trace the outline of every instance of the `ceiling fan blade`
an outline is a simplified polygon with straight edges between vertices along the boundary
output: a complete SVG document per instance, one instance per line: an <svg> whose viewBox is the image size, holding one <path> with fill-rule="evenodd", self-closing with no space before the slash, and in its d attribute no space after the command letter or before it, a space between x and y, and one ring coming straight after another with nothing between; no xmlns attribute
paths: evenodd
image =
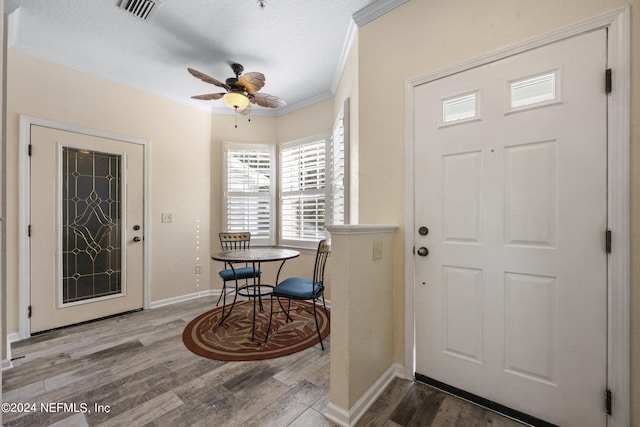
<svg viewBox="0 0 640 427"><path fill-rule="evenodd" d="M201 100L215 100L220 99L227 93L213 93L209 94L197 95L191 97L191 98Z"/></svg>
<svg viewBox="0 0 640 427"><path fill-rule="evenodd" d="M276 96L264 93L257 93L249 99L252 103L257 104L264 107L274 108L278 108L283 107L287 105L285 101L280 98Z"/></svg>
<svg viewBox="0 0 640 427"><path fill-rule="evenodd" d="M251 72L240 76L237 83L245 87L248 93L253 94L261 89L265 84L265 78L264 74L256 72Z"/></svg>
<svg viewBox="0 0 640 427"><path fill-rule="evenodd" d="M226 90L230 90L230 87L224 83L223 83L216 79L198 71L191 68L188 68L189 73L193 75L195 77L205 82L221 87L225 88Z"/></svg>

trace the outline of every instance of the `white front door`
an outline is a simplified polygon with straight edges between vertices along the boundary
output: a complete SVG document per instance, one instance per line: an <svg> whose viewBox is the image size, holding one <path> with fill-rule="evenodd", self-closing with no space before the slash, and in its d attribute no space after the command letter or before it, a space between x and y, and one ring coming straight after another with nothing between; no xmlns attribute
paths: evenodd
<svg viewBox="0 0 640 427"><path fill-rule="evenodd" d="M553 424L565 426L605 426L604 394L607 387L607 255L604 247L607 224L607 99L604 86L607 52L606 30L599 30L548 45L419 86L415 90L415 288L416 374Z"/></svg>
<svg viewBox="0 0 640 427"><path fill-rule="evenodd" d="M30 289L31 333L38 332L137 309L143 308L143 206L144 146L137 144L33 125L31 131L30 246Z"/></svg>

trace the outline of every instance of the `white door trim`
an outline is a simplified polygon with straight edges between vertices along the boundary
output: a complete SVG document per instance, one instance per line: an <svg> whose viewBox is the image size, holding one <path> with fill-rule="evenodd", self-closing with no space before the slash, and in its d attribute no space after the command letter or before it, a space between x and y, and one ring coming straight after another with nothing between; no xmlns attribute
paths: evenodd
<svg viewBox="0 0 640 427"><path fill-rule="evenodd" d="M405 211L405 263L404 267L405 283L405 347L404 374L406 378L413 378L415 371L415 313L413 293L414 281L414 169L413 165L414 125L414 91L417 86L526 51L600 28L608 28L608 65L613 75L613 91L608 98L608 226L612 233L612 251L609 258L608 339L608 361L607 372L609 387L613 393L613 414L609 418L609 426L622 427L630 425L630 307L628 302L630 293L630 203L629 199L630 171L629 159L630 141L630 9L628 6L543 35L427 74L410 80L406 83L405 107L405 206L410 206Z"/></svg>
<svg viewBox="0 0 640 427"><path fill-rule="evenodd" d="M65 123L23 115L20 116L18 168L19 172L19 210L18 214L19 240L19 339L29 338L31 332L28 314L28 309L30 298L30 253L28 231L30 212L30 188L31 182L28 149L31 139L31 126L33 125L98 137L112 139L124 142L143 145L144 149L144 164L143 213L145 224L144 254L143 277L143 308L149 308L149 268L150 258L149 243L151 232L151 225L149 208L150 204L149 179L149 141L140 138L128 136L87 128Z"/></svg>

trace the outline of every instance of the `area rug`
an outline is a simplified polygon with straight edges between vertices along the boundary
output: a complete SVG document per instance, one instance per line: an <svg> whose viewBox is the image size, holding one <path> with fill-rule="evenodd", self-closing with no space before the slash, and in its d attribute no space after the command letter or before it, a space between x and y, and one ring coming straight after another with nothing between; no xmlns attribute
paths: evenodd
<svg viewBox="0 0 640 427"><path fill-rule="evenodd" d="M218 307L198 316L187 325L182 335L185 346L194 353L207 358L230 361L243 361L269 359L279 357L297 352L319 343L311 303L305 302L295 302L297 308L291 312L292 322L285 322L285 315L281 312L274 313L269 336L265 343L265 338L269 321L269 303L267 299L263 312L256 311L255 338L251 341L253 302L249 301L237 302L230 315L219 325L223 307ZM324 339L330 334L330 322L323 308L319 306L317 310L321 334ZM281 308L274 302L274 310Z"/></svg>

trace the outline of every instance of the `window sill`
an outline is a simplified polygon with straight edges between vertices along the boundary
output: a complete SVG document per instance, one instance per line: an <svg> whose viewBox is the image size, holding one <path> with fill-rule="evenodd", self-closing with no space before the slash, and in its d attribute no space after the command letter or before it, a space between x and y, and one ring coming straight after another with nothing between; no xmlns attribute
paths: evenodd
<svg viewBox="0 0 640 427"><path fill-rule="evenodd" d="M255 244L257 245L251 245L252 249L254 247L258 248L259 247L267 248L290 249L296 250L300 252L302 254L308 254L315 255L316 251L317 251L317 244L315 244L316 248L311 248L292 245L259 245Z"/></svg>

